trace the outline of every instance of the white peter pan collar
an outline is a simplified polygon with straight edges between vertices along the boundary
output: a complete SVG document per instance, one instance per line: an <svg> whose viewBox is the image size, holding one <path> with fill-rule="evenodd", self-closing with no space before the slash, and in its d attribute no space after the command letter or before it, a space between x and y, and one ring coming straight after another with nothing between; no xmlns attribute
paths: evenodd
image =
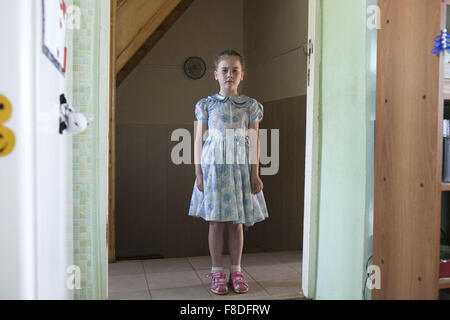
<svg viewBox="0 0 450 320"><path fill-rule="evenodd" d="M209 96L209 98L222 102L227 102L225 101L229 100L234 104L238 106L243 106L253 100L249 97L245 95L241 94L237 96L224 96L218 93L213 94L215 95Z"/></svg>

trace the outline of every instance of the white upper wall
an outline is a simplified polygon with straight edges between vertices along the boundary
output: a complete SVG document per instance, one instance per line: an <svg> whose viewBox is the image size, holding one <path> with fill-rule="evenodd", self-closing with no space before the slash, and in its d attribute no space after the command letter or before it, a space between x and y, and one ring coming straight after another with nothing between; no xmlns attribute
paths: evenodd
<svg viewBox="0 0 450 320"><path fill-rule="evenodd" d="M247 66L246 90L248 95L256 97L260 101L271 101L301 95L306 95L306 66L307 60L302 47L307 44L308 30L308 0L285 0L281 1L265 0L244 0L244 52L248 62Z"/></svg>
<svg viewBox="0 0 450 320"><path fill-rule="evenodd" d="M307 42L307 0L196 0L161 39L122 84L117 91L117 124L191 124L194 120L194 105L201 98L219 91L218 83L214 79L212 65L213 56L219 51L229 47L245 54L247 61L247 74L239 89L243 93L255 98L262 102L277 100L306 94L306 58L301 46ZM208 68L204 77L199 80L189 79L183 72L183 63L189 56L199 56L205 60Z"/></svg>
<svg viewBox="0 0 450 320"><path fill-rule="evenodd" d="M226 48L231 48L243 52L243 0L196 0L168 31L128 77L117 90L117 123L177 124L184 123L193 124L195 103L201 98L219 91L218 83L214 80L212 65L213 57L217 52ZM193 80L184 75L183 68L184 61L191 56L198 56L205 60L207 67L205 76L198 80Z"/></svg>

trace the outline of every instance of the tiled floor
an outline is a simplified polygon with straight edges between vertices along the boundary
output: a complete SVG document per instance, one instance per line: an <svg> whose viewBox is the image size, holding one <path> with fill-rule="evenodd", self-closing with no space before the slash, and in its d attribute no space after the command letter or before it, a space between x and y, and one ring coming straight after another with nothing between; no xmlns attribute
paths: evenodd
<svg viewBox="0 0 450 320"><path fill-rule="evenodd" d="M242 270L246 274L250 289L247 294L235 294L231 289L228 295L216 295L209 290L210 279L204 277L210 270L211 264L209 256L181 258L125 261L109 264L109 299L171 299L201 300L220 299L296 299L303 298L301 291L301 251L284 251L266 253L244 254L242 258ZM229 272L227 268L230 264L227 254L224 258L224 266L228 277Z"/></svg>

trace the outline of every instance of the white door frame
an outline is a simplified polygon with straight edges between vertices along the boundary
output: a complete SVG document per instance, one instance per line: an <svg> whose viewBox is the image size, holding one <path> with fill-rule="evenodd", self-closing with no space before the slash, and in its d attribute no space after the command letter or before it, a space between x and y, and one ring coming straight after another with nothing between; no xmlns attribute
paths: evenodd
<svg viewBox="0 0 450 320"><path fill-rule="evenodd" d="M307 93L306 139L305 162L304 210L303 252L302 265L302 288L304 296L308 298L315 298L317 261L318 225L319 189L320 182L319 161L319 151L320 133L319 129L320 91L321 36L321 0L309 0L308 19L308 40Z"/></svg>

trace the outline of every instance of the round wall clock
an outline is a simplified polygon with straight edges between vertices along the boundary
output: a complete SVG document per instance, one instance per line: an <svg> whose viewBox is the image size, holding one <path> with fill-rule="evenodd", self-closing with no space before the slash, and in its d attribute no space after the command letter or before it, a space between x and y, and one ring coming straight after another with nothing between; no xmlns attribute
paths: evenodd
<svg viewBox="0 0 450 320"><path fill-rule="evenodd" d="M184 63L184 71L187 76L192 79L196 80L202 78L206 71L206 65L202 58L193 56L195 57L189 57Z"/></svg>

